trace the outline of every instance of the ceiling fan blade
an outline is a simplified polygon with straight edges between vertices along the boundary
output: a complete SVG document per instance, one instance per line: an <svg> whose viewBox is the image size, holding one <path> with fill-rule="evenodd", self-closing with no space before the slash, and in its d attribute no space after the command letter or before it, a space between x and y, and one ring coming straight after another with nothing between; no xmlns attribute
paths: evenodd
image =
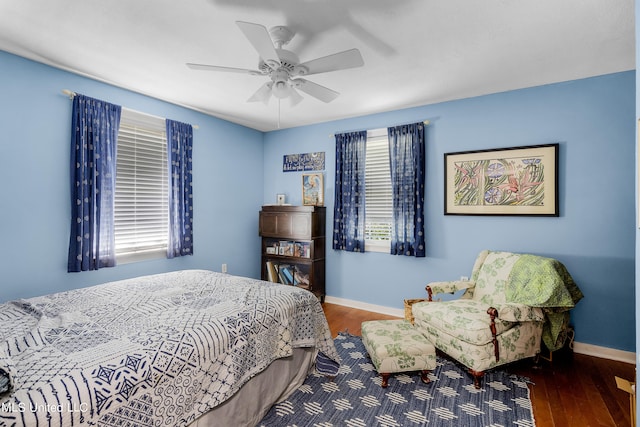
<svg viewBox="0 0 640 427"><path fill-rule="evenodd" d="M266 64L273 69L279 67L280 61L268 31L265 27L259 24L252 23L241 21L236 21L236 23L249 41L257 51L259 55Z"/></svg>
<svg viewBox="0 0 640 427"><path fill-rule="evenodd" d="M300 78L292 80L294 87L326 103L330 102L339 96L339 93L320 85L304 79Z"/></svg>
<svg viewBox="0 0 640 427"><path fill-rule="evenodd" d="M260 87L246 102L256 102L261 101L266 105L271 97L272 91L272 82L267 82Z"/></svg>
<svg viewBox="0 0 640 427"><path fill-rule="evenodd" d="M352 49L319 58L298 65L307 71L302 73L300 74L308 75L346 69L359 67L364 65L364 62L359 50L354 48Z"/></svg>
<svg viewBox="0 0 640 427"><path fill-rule="evenodd" d="M290 106L292 107L296 105L302 101L304 99L296 89L292 86L290 88L290 97L289 95L290 101Z"/></svg>
<svg viewBox="0 0 640 427"><path fill-rule="evenodd" d="M257 70L253 70L237 68L202 64L186 63L187 67L195 70L212 71L217 71L238 73L254 75L263 75L263 73Z"/></svg>

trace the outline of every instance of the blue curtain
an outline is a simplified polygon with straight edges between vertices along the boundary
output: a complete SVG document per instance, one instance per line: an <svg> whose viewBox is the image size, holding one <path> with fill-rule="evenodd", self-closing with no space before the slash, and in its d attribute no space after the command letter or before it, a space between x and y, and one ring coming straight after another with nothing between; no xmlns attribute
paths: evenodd
<svg viewBox="0 0 640 427"><path fill-rule="evenodd" d="M365 248L365 168L367 131L362 131L336 135L336 167L333 240L333 249L357 252L364 252Z"/></svg>
<svg viewBox="0 0 640 427"><path fill-rule="evenodd" d="M191 125L167 119L166 124L169 178L169 238L167 252L167 257L172 258L180 256L193 254L193 210L192 187L192 154L193 130Z"/></svg>
<svg viewBox="0 0 640 427"><path fill-rule="evenodd" d="M114 201L116 170L116 150L121 111L120 106L78 94L73 97L72 116L71 149L71 220L68 262L68 272L76 272L115 266Z"/></svg>
<svg viewBox="0 0 640 427"><path fill-rule="evenodd" d="M393 217L391 239L391 254L421 257L425 257L424 214L425 153L424 123L418 123L388 128L391 180L393 203Z"/></svg>

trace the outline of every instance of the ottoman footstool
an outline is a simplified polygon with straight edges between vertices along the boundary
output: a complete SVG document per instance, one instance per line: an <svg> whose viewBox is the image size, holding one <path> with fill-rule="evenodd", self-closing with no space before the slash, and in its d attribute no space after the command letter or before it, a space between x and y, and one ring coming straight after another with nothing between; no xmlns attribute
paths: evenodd
<svg viewBox="0 0 640 427"><path fill-rule="evenodd" d="M404 320L379 320L363 322L361 326L362 341L377 371L382 377L382 387L387 387L389 378L392 373L415 371L421 371L421 378L424 383L429 383L428 373L436 367L435 347L410 323Z"/></svg>

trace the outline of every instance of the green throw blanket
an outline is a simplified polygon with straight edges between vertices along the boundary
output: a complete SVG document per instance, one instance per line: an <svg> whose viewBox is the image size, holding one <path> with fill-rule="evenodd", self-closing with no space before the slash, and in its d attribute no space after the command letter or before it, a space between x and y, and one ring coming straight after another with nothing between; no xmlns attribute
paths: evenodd
<svg viewBox="0 0 640 427"><path fill-rule="evenodd" d="M582 297L584 296L563 264L554 259L532 255L523 254L513 266L505 291L507 302L519 303L543 308L547 319L544 326L542 339L549 350L554 351L562 347L566 340L570 316L569 312Z"/></svg>

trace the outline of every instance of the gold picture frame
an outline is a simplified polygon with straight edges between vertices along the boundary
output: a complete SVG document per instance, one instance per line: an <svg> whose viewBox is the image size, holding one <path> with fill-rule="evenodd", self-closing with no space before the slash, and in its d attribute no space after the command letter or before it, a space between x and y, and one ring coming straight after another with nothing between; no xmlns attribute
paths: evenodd
<svg viewBox="0 0 640 427"><path fill-rule="evenodd" d="M558 189L558 154L559 144L553 144L450 153L445 153L445 215L514 215L537 216L559 216Z"/></svg>
<svg viewBox="0 0 640 427"><path fill-rule="evenodd" d="M310 173L302 175L302 195L303 205L308 206L324 206L324 192L323 173Z"/></svg>

